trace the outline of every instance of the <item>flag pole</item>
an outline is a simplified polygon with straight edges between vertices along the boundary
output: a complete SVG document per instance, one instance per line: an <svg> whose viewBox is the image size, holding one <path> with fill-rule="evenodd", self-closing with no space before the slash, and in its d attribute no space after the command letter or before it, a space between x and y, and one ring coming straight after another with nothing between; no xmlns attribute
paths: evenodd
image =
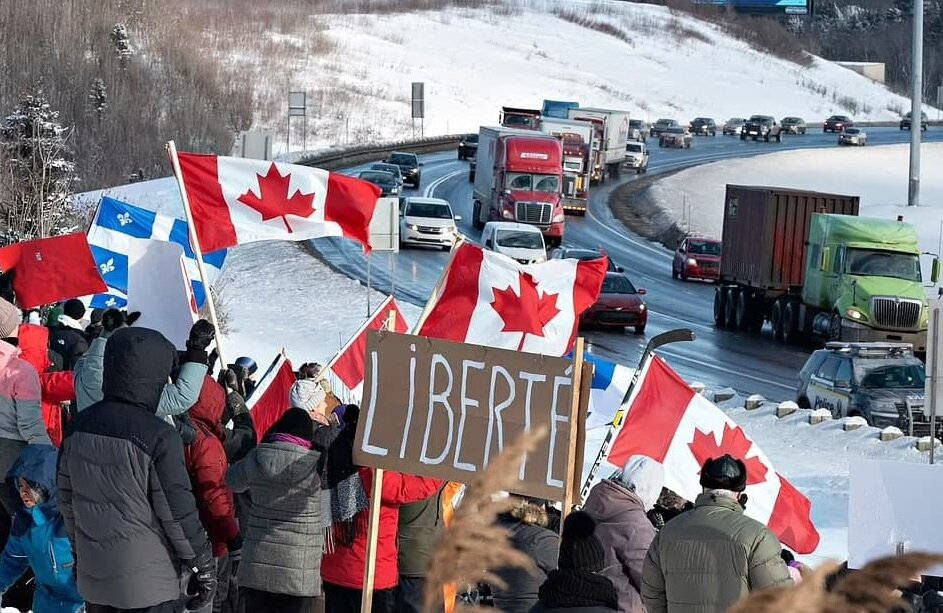
<svg viewBox="0 0 943 613"><path fill-rule="evenodd" d="M221 339L221 332L215 302L204 264L203 255L193 218L174 141L170 140L165 144L165 149L168 153L179 188L188 229L190 243L197 264L200 277L204 287L206 301L211 321L215 329L216 347L221 365L221 369L228 367L229 362L225 359Z"/></svg>
<svg viewBox="0 0 943 613"><path fill-rule="evenodd" d="M454 244L450 254L449 260L440 277L421 313L419 318L411 331L411 334L417 334L430 314L440 296L457 253L464 242L464 236L460 235L458 239Z"/></svg>

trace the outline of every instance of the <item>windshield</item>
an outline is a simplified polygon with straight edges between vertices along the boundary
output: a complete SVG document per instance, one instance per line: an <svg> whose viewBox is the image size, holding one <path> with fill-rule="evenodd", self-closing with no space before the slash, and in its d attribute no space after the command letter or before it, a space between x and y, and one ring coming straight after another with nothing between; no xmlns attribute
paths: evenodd
<svg viewBox="0 0 943 613"><path fill-rule="evenodd" d="M371 165L371 169L390 173L394 175L399 175L401 171L399 167L395 165L391 164L381 163Z"/></svg>
<svg viewBox="0 0 943 613"><path fill-rule="evenodd" d="M849 128L845 130L845 134L849 135L853 135L861 133L860 132L860 130L856 128Z"/></svg>
<svg viewBox="0 0 943 613"><path fill-rule="evenodd" d="M377 171L367 171L360 174L360 179L376 183L391 183L395 181L395 177L389 172Z"/></svg>
<svg viewBox="0 0 943 613"><path fill-rule="evenodd" d="M894 388L904 388L925 389L925 369L923 364L918 361L906 361L899 359L872 359L855 361L855 377L860 387L871 389Z"/></svg>
<svg viewBox="0 0 943 613"><path fill-rule="evenodd" d="M656 124L660 126L665 126L670 125L675 123L675 120L669 119L657 119Z"/></svg>
<svg viewBox="0 0 943 613"><path fill-rule="evenodd" d="M684 128L679 126L672 126L667 129L667 133L674 134L684 134L685 132Z"/></svg>
<svg viewBox="0 0 943 613"><path fill-rule="evenodd" d="M505 114L503 124L509 127L519 126L527 128L536 128L536 118L529 116Z"/></svg>
<svg viewBox="0 0 943 613"><path fill-rule="evenodd" d="M635 294L637 293L636 289L630 281L625 277L620 275L607 275L603 282L601 292L609 294Z"/></svg>
<svg viewBox="0 0 943 613"><path fill-rule="evenodd" d="M466 136L464 140L469 143L477 143L478 141L479 135L477 134L473 134Z"/></svg>
<svg viewBox="0 0 943 613"><path fill-rule="evenodd" d="M918 255L896 252L849 248L846 253L845 272L856 275L886 277L918 282L922 281L919 259Z"/></svg>
<svg viewBox="0 0 943 613"><path fill-rule="evenodd" d="M412 167L417 166L417 160L415 156L410 154L391 154L388 160L391 163L400 166Z"/></svg>
<svg viewBox="0 0 943 613"><path fill-rule="evenodd" d="M744 123L744 119L740 118L730 118L727 123L732 125L736 125Z"/></svg>
<svg viewBox="0 0 943 613"><path fill-rule="evenodd" d="M636 153L641 153L642 151L642 145L640 144L629 144L625 147L627 152Z"/></svg>
<svg viewBox="0 0 943 613"><path fill-rule="evenodd" d="M404 215L406 216L415 217L441 219L452 219L452 213L449 206L445 204L421 202L408 202Z"/></svg>
<svg viewBox="0 0 943 613"><path fill-rule="evenodd" d="M802 120L800 118L792 117L788 117L783 120L783 123L789 123L791 124L796 123L800 123Z"/></svg>
<svg viewBox="0 0 943 613"><path fill-rule="evenodd" d="M629 124L631 128L639 128L643 126L643 122L640 120L630 120Z"/></svg>
<svg viewBox="0 0 943 613"><path fill-rule="evenodd" d="M689 241L689 246L688 253L692 255L700 255L721 256L721 244L716 242L700 241Z"/></svg>
<svg viewBox="0 0 943 613"><path fill-rule="evenodd" d="M506 188L510 190L529 191L548 193L559 193L559 178L555 175L533 175L525 173L508 173L506 180Z"/></svg>
<svg viewBox="0 0 943 613"><path fill-rule="evenodd" d="M541 235L537 232L517 231L501 231L497 233L496 239L497 245L508 248L543 249L543 244Z"/></svg>

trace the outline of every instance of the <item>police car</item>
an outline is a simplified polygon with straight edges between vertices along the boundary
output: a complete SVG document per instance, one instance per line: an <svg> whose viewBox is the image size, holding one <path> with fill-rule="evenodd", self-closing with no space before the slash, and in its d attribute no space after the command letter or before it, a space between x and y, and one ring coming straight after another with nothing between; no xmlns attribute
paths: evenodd
<svg viewBox="0 0 943 613"><path fill-rule="evenodd" d="M848 416L862 416L872 425L878 427L897 426L907 433L923 436L929 434L929 416L924 414L925 372L924 364L914 356L912 345L908 343L865 343L829 342L823 350L814 351L798 375L797 402L803 408L828 409L836 419Z"/></svg>

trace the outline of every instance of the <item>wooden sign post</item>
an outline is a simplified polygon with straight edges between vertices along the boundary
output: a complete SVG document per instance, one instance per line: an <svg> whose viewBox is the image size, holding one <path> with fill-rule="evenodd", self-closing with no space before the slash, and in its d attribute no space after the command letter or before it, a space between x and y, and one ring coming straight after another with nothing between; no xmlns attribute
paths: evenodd
<svg viewBox="0 0 943 613"><path fill-rule="evenodd" d="M580 421L580 410L583 370L584 348L584 341L583 337L577 337L573 352L573 391L569 415L571 427L569 433L567 445L567 465L560 525L561 535L563 528L563 521L572 509L575 498L573 485L576 481L576 460L579 455L577 448L579 440L579 427L572 427Z"/></svg>

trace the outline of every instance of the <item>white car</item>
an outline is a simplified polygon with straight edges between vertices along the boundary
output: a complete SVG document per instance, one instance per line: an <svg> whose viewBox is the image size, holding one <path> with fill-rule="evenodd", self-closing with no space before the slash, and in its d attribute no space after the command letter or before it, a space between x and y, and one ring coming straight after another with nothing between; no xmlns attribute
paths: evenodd
<svg viewBox="0 0 943 613"><path fill-rule="evenodd" d="M850 127L840 133L838 137L838 145L844 145L865 146L867 141L867 134L862 128Z"/></svg>
<svg viewBox="0 0 943 613"><path fill-rule="evenodd" d="M486 223L482 232L481 241L485 249L500 253L513 259L522 264L533 264L547 261L546 247L542 233L537 227L522 223L493 221Z"/></svg>
<svg viewBox="0 0 943 613"><path fill-rule="evenodd" d="M436 198L416 197L411 197L403 200L400 218L400 245L422 245L437 246L445 250L450 250L458 237L456 222L461 220L461 216L454 216L450 204L445 200Z"/></svg>

